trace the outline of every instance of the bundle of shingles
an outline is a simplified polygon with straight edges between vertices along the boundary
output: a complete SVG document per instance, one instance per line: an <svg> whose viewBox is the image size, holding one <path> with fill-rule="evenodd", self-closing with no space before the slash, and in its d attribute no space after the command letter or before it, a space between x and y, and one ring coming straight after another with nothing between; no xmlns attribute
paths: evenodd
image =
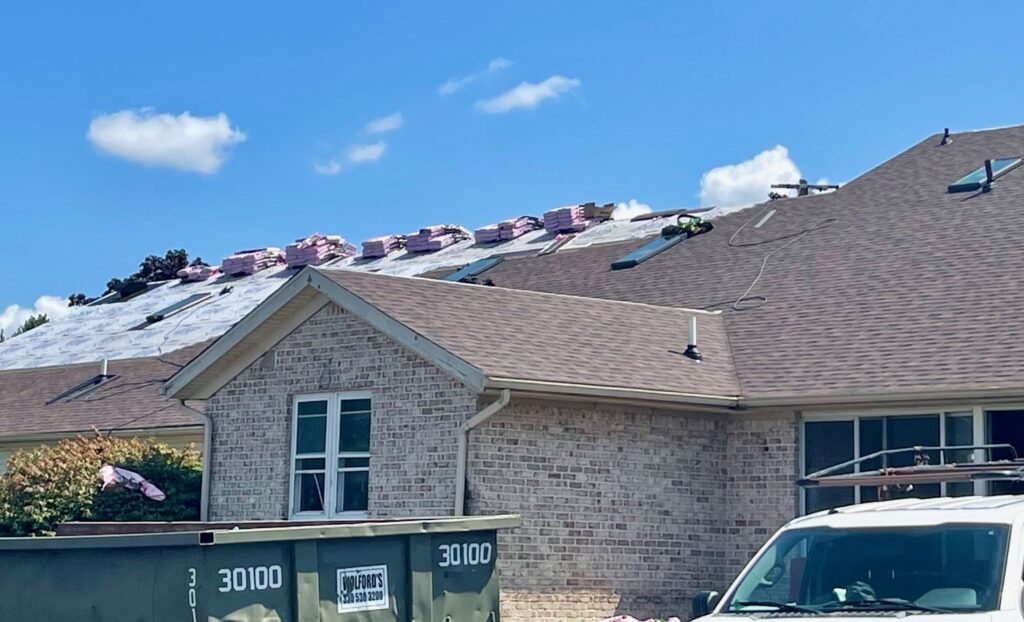
<svg viewBox="0 0 1024 622"><path fill-rule="evenodd" d="M419 230L419 232L408 237L406 247L408 252L432 252L446 248L460 241L471 238L469 232L461 226L453 225L433 225Z"/></svg>
<svg viewBox="0 0 1024 622"><path fill-rule="evenodd" d="M543 227L539 218L528 216L521 216L516 218L507 220L480 228L474 231L474 241L479 244L501 242L515 239L530 231L536 230Z"/></svg>
<svg viewBox="0 0 1024 622"><path fill-rule="evenodd" d="M307 237L298 239L287 246L285 254L288 267L292 268L310 265L316 266L328 260L344 257L348 257L355 254L356 248L338 235L324 235L315 233Z"/></svg>
<svg viewBox="0 0 1024 622"><path fill-rule="evenodd" d="M543 215L544 228L550 233L554 234L568 232L579 232L585 230L590 224L586 218L584 206L578 205L554 209L547 212Z"/></svg>
<svg viewBox="0 0 1024 622"><path fill-rule="evenodd" d="M406 236L402 235L388 235L365 240L362 244L362 257L366 259L380 258L385 257L391 253L404 248L406 244Z"/></svg>
<svg viewBox="0 0 1024 622"><path fill-rule="evenodd" d="M198 282L206 280L220 273L220 268L215 266L199 265L191 265L180 270L175 274L184 282Z"/></svg>
<svg viewBox="0 0 1024 622"><path fill-rule="evenodd" d="M227 275L250 275L285 261L284 255L279 248L271 247L253 249L238 251L222 260L221 270Z"/></svg>

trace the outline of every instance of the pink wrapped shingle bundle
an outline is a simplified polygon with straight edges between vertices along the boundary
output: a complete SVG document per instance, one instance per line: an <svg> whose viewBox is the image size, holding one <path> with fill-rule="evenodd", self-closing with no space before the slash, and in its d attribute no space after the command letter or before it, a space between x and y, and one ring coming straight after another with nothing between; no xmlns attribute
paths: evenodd
<svg viewBox="0 0 1024 622"><path fill-rule="evenodd" d="M479 244L488 243L492 243L500 241L500 223L498 223L478 228L474 232L474 241Z"/></svg>
<svg viewBox="0 0 1024 622"><path fill-rule="evenodd" d="M434 225L420 229L418 233L408 236L406 247L408 252L430 252L440 250L458 242L469 238L471 234L465 229L456 225Z"/></svg>
<svg viewBox="0 0 1024 622"><path fill-rule="evenodd" d="M292 268L310 265L319 265L327 260L342 257L347 257L355 254L355 247L337 235L324 235L315 233L307 237L298 239L294 243L287 245L285 254L288 267Z"/></svg>
<svg viewBox="0 0 1024 622"><path fill-rule="evenodd" d="M503 221L498 225L499 229L500 239L503 241L515 239L528 232L542 228L543 226L539 218L529 216L522 216L509 220Z"/></svg>
<svg viewBox="0 0 1024 622"><path fill-rule="evenodd" d="M175 274L184 282L198 282L206 280L220 273L220 268L215 266L189 266L180 270Z"/></svg>
<svg viewBox="0 0 1024 622"><path fill-rule="evenodd" d="M229 275L250 275L267 268L284 262L284 256L279 248L271 247L253 249L238 251L222 260L221 271Z"/></svg>
<svg viewBox="0 0 1024 622"><path fill-rule="evenodd" d="M404 248L406 244L406 237L401 235L388 235L365 240L362 244L362 257L368 259L385 257L391 253Z"/></svg>
<svg viewBox="0 0 1024 622"><path fill-rule="evenodd" d="M539 218L528 216L521 216L516 218L505 220L498 223L479 228L474 233L474 238L477 243L492 243L511 240L515 239L530 231L542 228L543 226Z"/></svg>
<svg viewBox="0 0 1024 622"><path fill-rule="evenodd" d="M551 210L545 213L543 219L545 228L549 233L572 232L577 232L585 230L589 224L585 218L583 206L570 206Z"/></svg>
<svg viewBox="0 0 1024 622"><path fill-rule="evenodd" d="M617 616L606 618L599 622L641 622L640 620L628 615L617 615ZM674 616L666 619L665 622L681 622L680 618ZM657 622L663 618L650 618L642 622Z"/></svg>

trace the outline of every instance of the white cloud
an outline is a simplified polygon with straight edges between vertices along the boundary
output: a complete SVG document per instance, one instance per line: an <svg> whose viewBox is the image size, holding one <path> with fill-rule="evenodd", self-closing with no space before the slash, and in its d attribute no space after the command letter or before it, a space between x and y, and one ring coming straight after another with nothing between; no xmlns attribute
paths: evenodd
<svg viewBox="0 0 1024 622"><path fill-rule="evenodd" d="M539 83L522 82L512 89L492 99L476 101L476 109L489 114L500 114L521 108L532 109L549 99L557 99L565 93L582 85L580 80L559 75L555 75Z"/></svg>
<svg viewBox="0 0 1024 622"><path fill-rule="evenodd" d="M350 147L348 153L348 159L350 163L357 164L377 161L385 154L387 144L383 141L369 144L355 144Z"/></svg>
<svg viewBox="0 0 1024 622"><path fill-rule="evenodd" d="M314 169L316 173L320 175L331 176L336 175L342 171L342 164L332 157L331 159L324 163L318 163L314 162Z"/></svg>
<svg viewBox="0 0 1024 622"><path fill-rule="evenodd" d="M729 206L761 202L767 200L771 184L776 183L796 183L801 176L799 168L789 157L788 149L780 144L743 162L716 167L703 174L700 187L700 200L703 205Z"/></svg>
<svg viewBox="0 0 1024 622"><path fill-rule="evenodd" d="M43 295L36 300L34 306L30 308L22 307L18 305L8 305L0 315L0 326L6 339L13 336L15 331L32 315L45 314L52 321L63 317L69 313L68 301L61 297L49 295Z"/></svg>
<svg viewBox="0 0 1024 622"><path fill-rule="evenodd" d="M652 212L652 208L649 205L639 202L634 198L627 202L622 202L618 203L612 213L612 219L617 220L628 220L637 216Z"/></svg>
<svg viewBox="0 0 1024 622"><path fill-rule="evenodd" d="M366 126L364 131L368 134L374 134L390 132L401 128L404 122L403 115L399 112L380 118L372 120Z"/></svg>
<svg viewBox="0 0 1024 622"><path fill-rule="evenodd" d="M451 95L469 84L486 75L511 66L514 63L504 58L498 57L491 60L485 70L460 77L451 78L447 81L438 87L438 93L442 96Z"/></svg>
<svg viewBox="0 0 1024 622"><path fill-rule="evenodd" d="M156 113L150 109L121 111L97 116L91 121L87 135L90 142L100 150L118 157L150 166L158 166L208 174L216 172L228 157L231 146L246 139L245 133L233 127L225 113L207 117L193 116L187 111L177 115Z"/></svg>

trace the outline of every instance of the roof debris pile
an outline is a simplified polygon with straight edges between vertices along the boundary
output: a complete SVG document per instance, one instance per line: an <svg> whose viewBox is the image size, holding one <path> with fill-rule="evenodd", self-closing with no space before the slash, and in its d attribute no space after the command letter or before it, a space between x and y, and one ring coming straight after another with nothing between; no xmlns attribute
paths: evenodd
<svg viewBox="0 0 1024 622"><path fill-rule="evenodd" d="M224 273L232 276L243 275L251 275L257 272L284 262L285 258L281 250L275 247L262 248L239 251L223 259L221 268Z"/></svg>
<svg viewBox="0 0 1024 622"><path fill-rule="evenodd" d="M467 229L457 225L433 225L419 230L419 232L408 237L406 247L409 252L431 252L440 250L471 237Z"/></svg>
<svg viewBox="0 0 1024 622"><path fill-rule="evenodd" d="M176 274L183 282L199 282L204 281L212 277L220 274L220 268L216 266L196 265L192 265L179 270Z"/></svg>
<svg viewBox="0 0 1024 622"><path fill-rule="evenodd" d="M328 260L355 255L356 250L354 246L338 235L323 235L318 232L304 238L297 239L286 247L286 260L289 268L301 267L309 265L319 265Z"/></svg>
<svg viewBox="0 0 1024 622"><path fill-rule="evenodd" d="M380 258L385 257L394 252L405 248L407 238L403 235L386 235L365 240L362 244L362 258Z"/></svg>
<svg viewBox="0 0 1024 622"><path fill-rule="evenodd" d="M474 233L474 241L479 244L496 243L515 239L529 232L543 228L542 220L531 216L522 216L506 220L479 228Z"/></svg>

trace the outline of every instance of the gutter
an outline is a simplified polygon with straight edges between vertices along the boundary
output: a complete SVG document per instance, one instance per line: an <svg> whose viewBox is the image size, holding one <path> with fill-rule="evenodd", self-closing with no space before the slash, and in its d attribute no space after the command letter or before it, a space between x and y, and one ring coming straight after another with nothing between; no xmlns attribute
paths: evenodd
<svg viewBox="0 0 1024 622"><path fill-rule="evenodd" d="M744 398L744 405L748 407L812 407L873 404L904 402L911 402L918 405L924 402L947 402L963 400L988 403L1000 400L1019 400L1024 394L1022 388L998 387L987 388L906 391L874 392L823 395L819 394L759 397Z"/></svg>
<svg viewBox="0 0 1024 622"><path fill-rule="evenodd" d="M202 476L201 481L200 522L208 521L210 478L210 472L213 426L211 418L206 414L188 406L183 399L178 399L178 404L186 413L200 419L203 424Z"/></svg>
<svg viewBox="0 0 1024 622"><path fill-rule="evenodd" d="M502 389L500 396L496 401L490 404L462 424L459 434L458 443L456 473L456 486L454 516L464 516L468 452L468 436L470 431L484 423L500 411L510 402L511 394L510 389Z"/></svg>
<svg viewBox="0 0 1024 622"><path fill-rule="evenodd" d="M635 400L644 400L685 404L739 408L744 405L740 395L719 395L607 386L496 377L489 377L486 388L509 389L520 391L532 391L541 393Z"/></svg>

